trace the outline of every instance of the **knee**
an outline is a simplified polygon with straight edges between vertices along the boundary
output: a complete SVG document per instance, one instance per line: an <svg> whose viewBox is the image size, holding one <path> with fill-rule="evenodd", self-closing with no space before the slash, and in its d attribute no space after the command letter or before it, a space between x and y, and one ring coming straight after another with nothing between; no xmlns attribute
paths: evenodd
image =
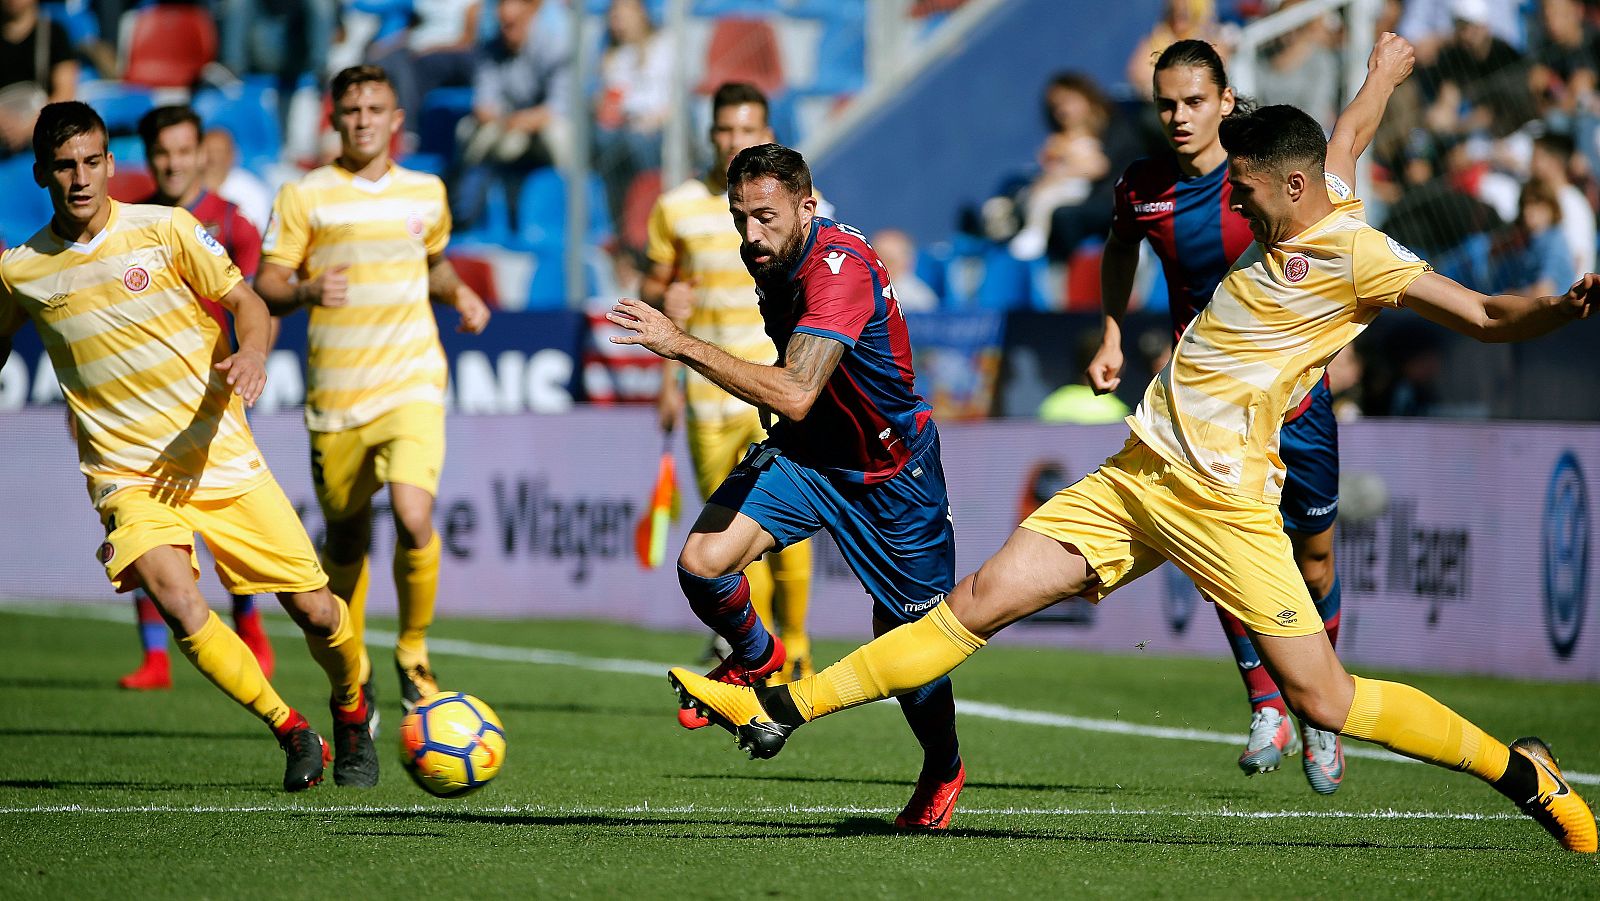
<svg viewBox="0 0 1600 901"><path fill-rule="evenodd" d="M325 587L312 592L284 593L279 595L280 603L295 624L303 631L325 637L332 634L338 626L338 612L332 593Z"/></svg>
<svg viewBox="0 0 1600 901"><path fill-rule="evenodd" d="M398 538L406 547L414 549L426 545L432 536L431 518L432 514L431 504L414 504L396 505L394 509L394 521Z"/></svg>
<svg viewBox="0 0 1600 901"><path fill-rule="evenodd" d="M209 608L197 586L192 580L147 578L144 584L145 590L169 626L183 635L192 635L205 626L210 614Z"/></svg>
<svg viewBox="0 0 1600 901"><path fill-rule="evenodd" d="M1331 589L1335 574L1334 562L1331 550L1303 553L1297 556L1296 562L1305 583L1315 599L1324 598Z"/></svg>
<svg viewBox="0 0 1600 901"><path fill-rule="evenodd" d="M1293 688L1283 687L1284 699L1290 708L1306 725L1323 731L1338 732L1343 728L1349 713L1351 699L1330 688Z"/></svg>
<svg viewBox="0 0 1600 901"><path fill-rule="evenodd" d="M705 533L693 533L687 540L677 562L681 580L686 576L704 579L716 579L739 571L738 562L725 553L713 536Z"/></svg>
<svg viewBox="0 0 1600 901"><path fill-rule="evenodd" d="M325 550L330 560L338 564L349 564L357 561L368 552L370 543L370 517L365 511L348 519L327 523L326 530Z"/></svg>

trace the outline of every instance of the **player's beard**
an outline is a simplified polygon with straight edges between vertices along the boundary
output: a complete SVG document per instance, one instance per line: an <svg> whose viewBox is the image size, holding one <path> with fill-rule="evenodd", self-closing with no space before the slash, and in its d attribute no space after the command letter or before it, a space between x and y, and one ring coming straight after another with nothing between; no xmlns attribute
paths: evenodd
<svg viewBox="0 0 1600 901"><path fill-rule="evenodd" d="M804 245L801 229L797 226L781 247L773 248L741 242L740 254L752 276L761 281L769 281L785 277L797 264ZM766 254L770 258L764 263L755 261L754 256Z"/></svg>

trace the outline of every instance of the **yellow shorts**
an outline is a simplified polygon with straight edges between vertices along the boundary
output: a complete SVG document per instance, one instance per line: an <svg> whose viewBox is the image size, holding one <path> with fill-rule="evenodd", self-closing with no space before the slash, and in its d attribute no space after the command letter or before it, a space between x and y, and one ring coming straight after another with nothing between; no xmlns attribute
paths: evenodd
<svg viewBox="0 0 1600 901"><path fill-rule="evenodd" d="M437 404L415 403L400 406L359 427L338 432L310 432L312 475L318 500L327 521L339 522L360 514L380 487L390 483L410 484L436 496L445 452L444 409Z"/></svg>
<svg viewBox="0 0 1600 901"><path fill-rule="evenodd" d="M752 407L747 414L722 420L697 421L692 419L688 422L687 439L696 480L702 499L708 499L744 457L751 444L766 441L767 433L762 425L759 412Z"/></svg>
<svg viewBox="0 0 1600 901"><path fill-rule="evenodd" d="M221 499L176 501L154 489L140 486L123 489L104 500L100 514L108 535L98 555L117 591L130 591L140 584L130 565L155 547L172 546L189 548L192 569L197 580L201 571L194 551L195 533L199 533L216 560L216 575L229 594L304 592L322 588L328 581L300 518L276 481L271 477L240 495Z"/></svg>
<svg viewBox="0 0 1600 901"><path fill-rule="evenodd" d="M1171 464L1136 438L1131 438L1121 451L1088 476L1054 495L1020 525L1078 549L1102 582L1090 598L1097 602L1120 585L1130 582L1169 559L1194 582L1203 594L1238 617L1248 628L1265 635L1289 637L1314 634L1323 628L1297 566L1277 506L1223 492L1183 467Z"/></svg>

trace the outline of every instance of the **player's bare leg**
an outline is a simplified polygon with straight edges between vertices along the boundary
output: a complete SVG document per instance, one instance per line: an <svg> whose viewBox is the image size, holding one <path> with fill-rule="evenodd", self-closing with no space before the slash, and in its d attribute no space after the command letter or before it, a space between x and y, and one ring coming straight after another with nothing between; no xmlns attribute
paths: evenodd
<svg viewBox="0 0 1600 901"><path fill-rule="evenodd" d="M310 728L304 717L285 703L263 675L255 656L238 636L226 627L208 606L195 581L188 547L159 546L141 555L130 567L175 635L182 653L219 689L270 726L286 755L285 790L296 791L318 784L329 753L324 742Z"/></svg>
<svg viewBox="0 0 1600 901"><path fill-rule="evenodd" d="M1013 532L1004 546L975 573L961 580L945 601L917 621L893 629L811 677L777 687L754 690L717 683L677 667L668 676L683 700L727 722L740 724L734 730L741 747L756 757L774 757L795 728L820 716L917 689L949 673L1001 629L1029 615L1094 587L1099 580L1077 549L1021 527Z"/></svg>
<svg viewBox="0 0 1600 901"><path fill-rule="evenodd" d="M370 502L348 517L327 521L321 561L329 577L329 591L346 602L361 661L361 683L369 683L371 676L371 663L364 644L365 624L365 605L369 575L367 563L371 540L371 508Z"/></svg>
<svg viewBox="0 0 1600 901"><path fill-rule="evenodd" d="M1334 560L1334 526L1320 532L1310 533L1288 530L1296 564L1319 613L1330 645L1335 647L1342 617L1341 600ZM1345 762L1339 735L1302 722L1301 736L1304 749L1302 759L1303 770L1311 787L1320 794L1331 794L1341 786Z"/></svg>
<svg viewBox="0 0 1600 901"><path fill-rule="evenodd" d="M1353 677L1345 671L1324 631L1307 636L1289 637L1254 635L1258 648L1296 714L1316 728L1377 743L1397 753L1451 769L1464 770L1491 784L1550 832L1568 850L1596 852L1596 823L1588 806L1564 780L1548 747L1539 738L1520 739L1509 748L1427 694L1405 684Z"/></svg>
<svg viewBox="0 0 1600 901"><path fill-rule="evenodd" d="M390 482L389 488L397 539L393 569L399 612L399 624L394 663L399 674L403 706L409 712L423 696L438 692L437 678L431 668L426 648L426 633L433 620L437 596L440 559L440 543L432 523L435 499L431 493L419 486Z"/></svg>
<svg viewBox="0 0 1600 901"><path fill-rule="evenodd" d="M753 518L726 507L709 503L701 512L678 559L679 582L695 615L730 645L730 654L704 677L715 682L747 686L760 684L783 667L787 655L781 641L769 631L751 602L750 583L743 570L775 547L776 541ZM713 722L685 700L678 713L679 724L689 729L698 729Z"/></svg>
<svg viewBox="0 0 1600 901"><path fill-rule="evenodd" d="M374 710L362 690L360 679L361 658L349 608L326 587L307 592L278 593L280 603L304 633L310 653L326 673L331 686L330 703L334 726L333 735L336 754L334 766L335 783L341 786L373 787L378 781L378 760L372 737L372 718Z"/></svg>

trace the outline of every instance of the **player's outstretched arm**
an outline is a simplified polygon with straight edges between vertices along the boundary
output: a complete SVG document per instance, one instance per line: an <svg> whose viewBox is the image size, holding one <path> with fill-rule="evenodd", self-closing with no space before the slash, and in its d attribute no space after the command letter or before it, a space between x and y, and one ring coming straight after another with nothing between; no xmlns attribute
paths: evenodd
<svg viewBox="0 0 1600 901"><path fill-rule="evenodd" d="M1114 232L1107 237L1101 263L1101 277L1103 328L1101 344L1088 366L1087 373L1091 385L1096 394L1103 394L1116 389L1120 383L1120 375L1125 363L1122 347L1122 322L1130 303L1131 293L1139 258L1139 246L1122 240Z"/></svg>
<svg viewBox="0 0 1600 901"><path fill-rule="evenodd" d="M218 301L232 314L239 350L215 365L217 371L225 373L227 382L246 404L253 406L263 391L266 382L265 363L272 339L272 321L264 300L244 281L240 281Z"/></svg>
<svg viewBox="0 0 1600 901"><path fill-rule="evenodd" d="M1328 144L1326 171L1353 185L1355 177L1356 161L1372 142L1393 91L1411 74L1414 64L1414 47L1398 34L1386 32L1380 35L1368 60L1368 74L1357 94L1339 116Z"/></svg>
<svg viewBox="0 0 1600 901"><path fill-rule="evenodd" d="M454 308L460 315L459 333L482 334L490 318L490 308L473 289L460 279L453 266L445 256L441 255L429 260L429 296L432 301Z"/></svg>
<svg viewBox="0 0 1600 901"><path fill-rule="evenodd" d="M807 333L796 333L788 342L783 365L764 365L745 361L681 331L664 314L641 301L624 298L606 316L628 333L611 337L611 343L641 345L667 359L682 361L728 392L753 405L793 421L803 420L842 358L847 346L841 341Z"/></svg>
<svg viewBox="0 0 1600 901"><path fill-rule="evenodd" d="M1600 303L1600 275L1586 273L1563 295L1532 298L1515 295L1483 295L1435 272L1427 272L1417 278L1404 293L1401 303L1429 320L1483 342L1492 343L1523 341L1548 333L1570 322L1588 317Z"/></svg>

